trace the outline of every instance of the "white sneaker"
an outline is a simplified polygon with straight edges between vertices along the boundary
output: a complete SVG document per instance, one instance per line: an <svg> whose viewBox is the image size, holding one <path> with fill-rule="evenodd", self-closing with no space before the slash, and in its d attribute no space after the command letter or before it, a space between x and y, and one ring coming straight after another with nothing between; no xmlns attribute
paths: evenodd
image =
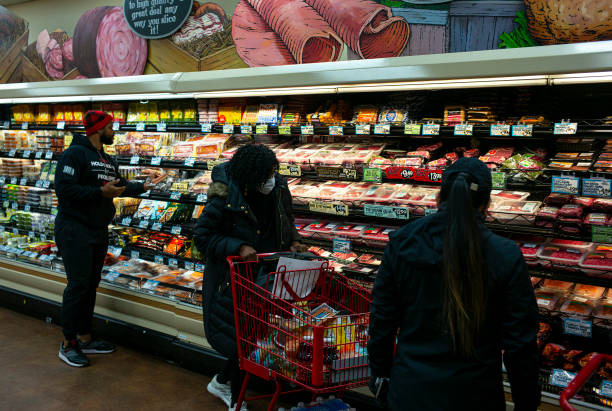
<svg viewBox="0 0 612 411"><path fill-rule="evenodd" d="M218 374L213 377L213 378L207 386L207 391L211 394L220 399L225 403L227 407L231 407L231 386L229 383L225 384L218 382Z"/></svg>
<svg viewBox="0 0 612 411"><path fill-rule="evenodd" d="M245 401L243 401L241 407L240 411L248 411L247 404ZM236 411L236 405L232 406L234 407L229 407L228 411Z"/></svg>

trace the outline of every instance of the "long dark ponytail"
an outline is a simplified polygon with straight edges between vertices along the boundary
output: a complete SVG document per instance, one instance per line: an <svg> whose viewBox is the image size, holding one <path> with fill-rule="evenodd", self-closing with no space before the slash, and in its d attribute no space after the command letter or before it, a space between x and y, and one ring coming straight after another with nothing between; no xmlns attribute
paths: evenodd
<svg viewBox="0 0 612 411"><path fill-rule="evenodd" d="M456 353L464 357L472 357L475 352L475 341L483 323L486 311L487 283L488 278L483 251L482 231L479 225L477 213L478 209L488 204L490 191L486 190L478 190L479 187L474 178L465 172L461 172L448 184L444 185L440 195L440 202L445 203L448 211L448 223L443 252L443 315Z"/></svg>

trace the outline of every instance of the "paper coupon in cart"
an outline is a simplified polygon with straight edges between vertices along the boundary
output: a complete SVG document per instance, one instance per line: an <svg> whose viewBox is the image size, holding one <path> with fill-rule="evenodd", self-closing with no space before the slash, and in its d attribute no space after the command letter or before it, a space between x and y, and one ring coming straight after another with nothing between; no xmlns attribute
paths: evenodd
<svg viewBox="0 0 612 411"><path fill-rule="evenodd" d="M324 261L317 261L301 260L284 257L280 257L277 266L275 278L272 292L275 297L287 300L293 299L282 281L283 277L278 271L282 271L284 266L284 279L291 290L301 298L308 296L312 291L317 282Z"/></svg>

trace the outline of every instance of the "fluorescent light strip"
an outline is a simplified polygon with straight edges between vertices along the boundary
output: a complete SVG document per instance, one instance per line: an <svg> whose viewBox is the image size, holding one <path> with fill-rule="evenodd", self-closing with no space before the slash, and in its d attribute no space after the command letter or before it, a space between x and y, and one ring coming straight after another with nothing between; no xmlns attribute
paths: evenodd
<svg viewBox="0 0 612 411"><path fill-rule="evenodd" d="M264 89L229 90L225 91L218 91L197 93L193 94L195 98L220 98L243 97L273 96L292 95L323 94L336 94L338 86L310 86L308 87L274 88Z"/></svg>
<svg viewBox="0 0 612 411"><path fill-rule="evenodd" d="M564 74L554 75L550 76L553 85L589 84L606 83L612 82L612 70L607 72L580 73Z"/></svg>

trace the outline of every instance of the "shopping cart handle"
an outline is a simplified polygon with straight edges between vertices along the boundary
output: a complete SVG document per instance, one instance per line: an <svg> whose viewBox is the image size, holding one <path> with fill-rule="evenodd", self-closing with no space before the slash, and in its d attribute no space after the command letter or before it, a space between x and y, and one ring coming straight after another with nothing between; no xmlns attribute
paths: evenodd
<svg viewBox="0 0 612 411"><path fill-rule="evenodd" d="M599 368L603 361L612 361L612 355L600 354L599 353L594 355L588 363L581 370L562 392L560 396L560 402L561 408L565 411L577 411L569 402L583 386L588 380Z"/></svg>
<svg viewBox="0 0 612 411"><path fill-rule="evenodd" d="M307 252L303 253L283 252L277 252L275 253L264 253L256 254L257 258L256 262L260 260L267 261L278 259L279 257L302 258L309 258L307 259L317 258L317 255ZM228 256L227 260L230 265L235 263L242 262L245 260L240 256Z"/></svg>

